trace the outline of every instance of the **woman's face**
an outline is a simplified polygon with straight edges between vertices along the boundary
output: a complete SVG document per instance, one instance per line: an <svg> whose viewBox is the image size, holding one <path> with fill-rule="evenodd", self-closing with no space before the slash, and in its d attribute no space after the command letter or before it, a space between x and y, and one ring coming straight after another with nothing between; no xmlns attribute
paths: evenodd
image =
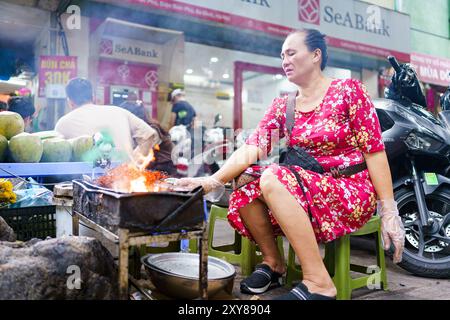
<svg viewBox="0 0 450 320"><path fill-rule="evenodd" d="M289 81L296 83L301 83L303 78L314 70L320 62L320 50L316 50L315 52L310 52L304 42L305 38L305 33L296 33L287 37L282 47L281 57L282 59L282 67Z"/></svg>

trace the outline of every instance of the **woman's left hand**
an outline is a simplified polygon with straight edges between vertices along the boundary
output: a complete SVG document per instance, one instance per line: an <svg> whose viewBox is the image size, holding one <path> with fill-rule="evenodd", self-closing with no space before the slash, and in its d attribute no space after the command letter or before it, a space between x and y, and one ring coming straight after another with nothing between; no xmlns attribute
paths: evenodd
<svg viewBox="0 0 450 320"><path fill-rule="evenodd" d="M405 236L405 230L401 219L399 214L396 201L393 199L389 199L387 200L381 200L377 201L377 210L378 214L381 218L381 226L382 236L384 244L384 249L388 251L392 243L395 248L393 259L393 263L397 263L401 262L404 248Z"/></svg>

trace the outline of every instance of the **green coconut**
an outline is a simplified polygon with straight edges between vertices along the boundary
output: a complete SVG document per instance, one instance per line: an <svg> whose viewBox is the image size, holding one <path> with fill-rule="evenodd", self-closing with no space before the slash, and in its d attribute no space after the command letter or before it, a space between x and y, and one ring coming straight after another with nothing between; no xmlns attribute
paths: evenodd
<svg viewBox="0 0 450 320"><path fill-rule="evenodd" d="M72 147L69 141L59 138L50 138L42 140L43 146L43 153L42 157L41 162L68 162L71 160L72 152Z"/></svg>
<svg viewBox="0 0 450 320"><path fill-rule="evenodd" d="M8 141L4 136L0 135L0 162L3 162L5 160L8 149Z"/></svg>
<svg viewBox="0 0 450 320"><path fill-rule="evenodd" d="M84 161L84 155L90 151L93 147L94 143L93 141L93 137L88 135L84 135L79 137L67 140L71 143L72 149L72 161Z"/></svg>
<svg viewBox="0 0 450 320"><path fill-rule="evenodd" d="M14 162L21 163L36 163L40 161L43 153L43 145L41 139L28 133L21 133L12 137L9 143L9 148L10 154Z"/></svg>
<svg viewBox="0 0 450 320"><path fill-rule="evenodd" d="M56 131L52 130L50 131L43 131L32 133L33 136L37 136L42 140L56 138L64 138L63 135Z"/></svg>
<svg viewBox="0 0 450 320"><path fill-rule="evenodd" d="M2 111L0 114L0 135L4 136L6 139L10 140L14 136L24 132L24 121L20 114L14 112L6 111Z"/></svg>

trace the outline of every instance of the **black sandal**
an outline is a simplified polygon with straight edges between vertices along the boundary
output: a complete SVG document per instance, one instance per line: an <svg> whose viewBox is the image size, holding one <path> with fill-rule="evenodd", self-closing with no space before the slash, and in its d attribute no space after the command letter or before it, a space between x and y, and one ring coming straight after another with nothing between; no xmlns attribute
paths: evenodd
<svg viewBox="0 0 450 320"><path fill-rule="evenodd" d="M272 300L336 300L336 297L331 297L315 293L311 293L306 286L306 285L301 282L288 293L278 297L277 297Z"/></svg>
<svg viewBox="0 0 450 320"><path fill-rule="evenodd" d="M282 283L282 274L275 272L266 264L260 264L255 267L255 271L251 275L245 279L241 281L240 286L240 292L248 294L261 294L273 288L280 286Z"/></svg>

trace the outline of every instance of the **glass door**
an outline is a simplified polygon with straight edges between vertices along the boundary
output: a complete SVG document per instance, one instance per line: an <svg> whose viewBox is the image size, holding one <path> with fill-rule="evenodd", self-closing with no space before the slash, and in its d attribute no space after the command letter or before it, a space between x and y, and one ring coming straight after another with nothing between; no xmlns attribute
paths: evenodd
<svg viewBox="0 0 450 320"><path fill-rule="evenodd" d="M270 106L274 98L279 97L296 90L296 86L289 82L286 78L282 69L269 66L239 62L235 62L235 79L234 124L234 129L254 129L263 117L266 111Z"/></svg>

